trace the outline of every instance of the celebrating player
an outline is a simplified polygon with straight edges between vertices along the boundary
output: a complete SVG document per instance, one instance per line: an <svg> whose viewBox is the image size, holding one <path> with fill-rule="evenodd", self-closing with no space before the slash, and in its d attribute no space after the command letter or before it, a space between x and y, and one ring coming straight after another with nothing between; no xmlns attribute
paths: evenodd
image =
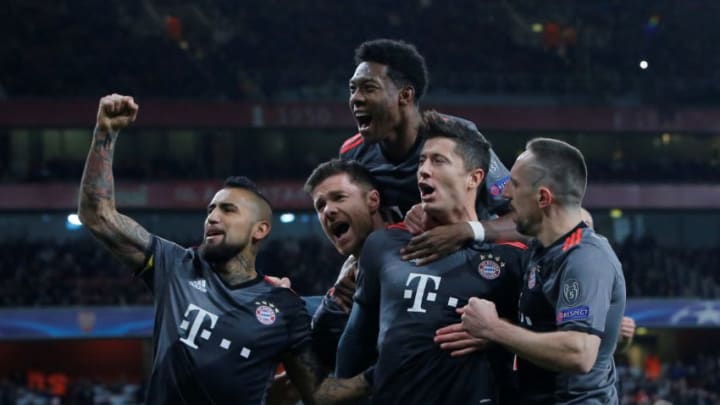
<svg viewBox="0 0 720 405"><path fill-rule="evenodd" d="M493 245L486 243L467 247L428 265L420 265L402 260L399 250L412 236L404 224L396 224L383 231L375 232L366 239L359 261L360 270L355 302L338 350L337 375L341 377L353 375L375 362L373 393L373 402L378 404L395 403L421 404L495 403L502 384L509 381L510 360L508 353L496 347L484 352L474 352L464 356L452 356L433 342L436 329L460 321L455 309L463 306L470 297L479 295L496 302L502 313L513 320L516 313L522 248L512 245ZM482 186L490 160L489 145L479 133L458 120L429 111L425 116L426 139L419 154L420 161L416 179L425 210L442 225L478 220L475 206L478 188Z"/></svg>
<svg viewBox="0 0 720 405"><path fill-rule="evenodd" d="M114 94L100 99L95 131L82 178L78 212L83 223L117 258L133 268L154 292L156 312L153 339L154 360L146 401L153 404L238 404L262 404L265 392L278 363L281 359L306 403L325 403L361 396L367 392L368 384L362 375L340 382L328 378L317 391L323 376L310 349L309 316L301 299L288 289L272 286L255 270L255 260L259 245L271 231L271 205L247 178L229 178L208 204L202 244L198 249L187 249L150 233L130 218L119 213L115 206L112 160L119 131L134 121L140 108L131 97Z"/></svg>
<svg viewBox="0 0 720 405"><path fill-rule="evenodd" d="M586 189L587 169L581 152L567 143L553 139L539 138L531 141L512 167L510 184L505 191L515 215L518 231L534 237L524 277L519 305L521 327L499 319L493 302L473 297L463 311L462 324L472 334L504 345L518 356L518 378L524 404L545 404L549 403L618 404L618 396L614 384L617 377L613 358L625 305L625 282L620 263L607 240L597 234L583 222L581 203Z"/></svg>
<svg viewBox="0 0 720 405"><path fill-rule="evenodd" d="M415 180L420 150L426 137L419 103L426 91L428 83L428 73L424 59L413 45L397 40L380 39L365 42L358 46L355 52L356 69L350 80L350 92L349 105L358 126L358 134L345 141L340 150L340 158L357 160L367 168L375 178L381 192L387 220L397 223L413 205L420 203ZM421 264L434 260L458 249L468 241L519 240L525 237L518 234L511 219L504 217L490 221L491 215L505 213L506 201L500 196L510 174L491 149L491 160L486 174L485 185L479 188L476 209L480 220L450 224L427 230L421 219L411 215L406 220L413 233L423 232L410 241L403 257L407 260L418 260ZM469 121L453 117L456 121L477 132L475 125Z"/></svg>

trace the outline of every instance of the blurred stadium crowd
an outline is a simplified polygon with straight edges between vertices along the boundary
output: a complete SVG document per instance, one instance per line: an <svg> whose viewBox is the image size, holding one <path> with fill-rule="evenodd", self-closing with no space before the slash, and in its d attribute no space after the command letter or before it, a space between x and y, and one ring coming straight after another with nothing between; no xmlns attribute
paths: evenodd
<svg viewBox="0 0 720 405"><path fill-rule="evenodd" d="M152 301L148 290L140 280L134 280L130 269L122 268L105 249L99 249L95 241L88 239L80 242L29 242L16 241L0 245L0 307L72 306L77 305L150 305ZM616 247L626 275L628 298L647 297L720 299L720 274L716 271L720 266L720 251L716 248L672 248L657 245L652 239L646 238L636 242L629 237L625 243ZM302 295L321 295L333 284L344 259L324 240L310 236L301 238L282 238L269 241L258 258L258 268L270 275L290 277L295 291Z"/></svg>
<svg viewBox="0 0 720 405"><path fill-rule="evenodd" d="M414 0L389 8L384 2L264 1L235 2L226 0L187 2L173 0L79 1L67 2L9 0L6 4L2 27L4 43L0 56L5 65L0 76L0 86L7 97L50 96L93 97L113 89L143 98L273 99L326 98L344 94L354 46L371 37L401 37L418 44L430 63L433 80L430 93L437 97L474 97L478 95L577 97L597 101L622 98L658 104L714 102L720 92L719 67L720 57L713 47L720 35L715 19L720 7L719 3L706 0L675 2L580 2L565 0L549 3L538 0L515 2L505 0L440 2L435 0ZM61 75L45 74L51 66L63 66ZM646 70L638 67L642 59L647 62Z"/></svg>
<svg viewBox="0 0 720 405"><path fill-rule="evenodd" d="M671 158L643 161L634 161L628 158L593 160L588 160L588 169L592 180L598 182L629 182L633 181L652 182L682 181L692 183L711 181L720 177L720 149L717 157L709 162L703 161L692 161L681 158L675 159ZM202 179L221 177L225 174L213 173L199 161L180 161L164 159L158 159L151 161L118 162L115 172L118 179L127 180L144 180L150 178L157 180ZM254 179L291 179L311 172L318 162L301 155L288 157L281 162L263 160L259 157L248 156L242 164L243 167L253 167ZM80 178L84 162L77 159L52 159L41 162L26 173L11 174L5 173L5 179L16 181L45 182ZM506 166L511 167L511 161L506 161ZM236 172L247 172L246 168Z"/></svg>
<svg viewBox="0 0 720 405"><path fill-rule="evenodd" d="M631 367L618 361L618 375L622 382L621 387L622 392L621 404L646 405L663 403L658 401L663 400L673 404L712 405L720 403L720 356L716 353L699 354L695 357L668 363L661 363L657 356L648 356L642 367Z"/></svg>
<svg viewBox="0 0 720 405"><path fill-rule="evenodd" d="M618 362L618 373L621 379L621 405L635 405L670 404L714 405L720 402L720 355L716 353L700 354L695 357L668 363L660 363L657 357L649 356L644 365L637 367L631 367L621 361ZM90 405L143 404L144 388L137 384L107 384L96 381L74 381L69 384L61 402L79 405ZM25 374L19 373L0 379L0 403L5 404L32 405L51 405L61 403L60 398L41 390L28 389Z"/></svg>

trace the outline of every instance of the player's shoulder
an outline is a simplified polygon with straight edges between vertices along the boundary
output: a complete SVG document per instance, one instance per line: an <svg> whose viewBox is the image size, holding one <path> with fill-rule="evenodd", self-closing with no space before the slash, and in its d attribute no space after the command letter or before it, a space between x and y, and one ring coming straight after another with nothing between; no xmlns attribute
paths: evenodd
<svg viewBox="0 0 720 405"><path fill-rule="evenodd" d="M199 256L197 247L192 247L186 248L173 241L161 237L153 234L151 237L151 241L148 250L154 253L157 252L162 252L166 254L170 254L187 259L191 259Z"/></svg>
<svg viewBox="0 0 720 405"><path fill-rule="evenodd" d="M479 253L482 257L493 257L505 263L510 263L514 267L521 267L523 259L528 251L528 247L525 243L518 241L498 241L494 242L490 242L476 243L471 247Z"/></svg>
<svg viewBox="0 0 720 405"><path fill-rule="evenodd" d="M363 250L386 249L388 245L400 244L404 244L412 238L412 235L403 221L399 223L393 224L387 226L383 229L377 230L371 233L366 240Z"/></svg>
<svg viewBox="0 0 720 405"><path fill-rule="evenodd" d="M528 250L528 246L525 242L519 241L508 241L500 240L502 241L497 241L491 244L500 249L520 252L524 252Z"/></svg>
<svg viewBox="0 0 720 405"><path fill-rule="evenodd" d="M291 288L280 286L275 283L272 278L266 275L261 275L262 279L258 285L262 293L280 298L281 299L296 300L301 300L300 295Z"/></svg>
<svg viewBox="0 0 720 405"><path fill-rule="evenodd" d="M528 251L528 245L521 241L503 241L497 241L491 242L487 241L483 242L476 242L471 245L472 249L480 251L505 252L509 254L518 255L522 255Z"/></svg>
<svg viewBox="0 0 720 405"><path fill-rule="evenodd" d="M556 247L557 254L566 260L578 261L597 262L599 261L608 263L618 261L617 257L609 241L603 236L596 233L592 228L586 227L578 227L564 238Z"/></svg>
<svg viewBox="0 0 720 405"><path fill-rule="evenodd" d="M563 238L561 246L561 251L566 253L575 252L588 252L597 249L605 251L612 251L612 248L606 238L596 233L592 228L582 226L575 229Z"/></svg>
<svg viewBox="0 0 720 405"><path fill-rule="evenodd" d="M266 276L262 276L263 280L258 284L259 290L257 302L261 304L266 303L272 303L274 307L280 310L284 309L286 311L296 311L305 307L305 303L299 294L298 294L291 288L277 286Z"/></svg>
<svg viewBox="0 0 720 405"><path fill-rule="evenodd" d="M345 140L341 145L339 154L341 158L352 158L356 156L360 151L360 147L364 144L364 140L361 134L359 132L353 136Z"/></svg>
<svg viewBox="0 0 720 405"><path fill-rule="evenodd" d="M407 225L403 222L398 222L398 223L387 225L382 231L376 232L385 236L386 240L401 241L405 242L412 238L412 235Z"/></svg>

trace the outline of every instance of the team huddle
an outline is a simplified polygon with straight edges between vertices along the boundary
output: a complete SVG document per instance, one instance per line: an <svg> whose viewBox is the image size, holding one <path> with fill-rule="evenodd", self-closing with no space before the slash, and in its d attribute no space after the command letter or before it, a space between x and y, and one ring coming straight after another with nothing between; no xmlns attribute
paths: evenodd
<svg viewBox="0 0 720 405"><path fill-rule="evenodd" d="M356 69L350 80L349 105L359 130L340 147L340 156L318 165L304 184L327 238L347 260L334 287L324 296L315 314L309 314L301 297L255 269L256 253L271 231L272 206L250 179L231 176L208 204L202 244L189 250L151 233L115 208L112 158L119 131L134 122L139 109L132 97L114 94L101 99L93 139L81 183L78 212L84 225L120 260L132 267L154 294L153 365L146 400L148 404L258 404L303 403L450 404L619 404L613 357L625 308L625 283L621 266L608 241L587 225L582 207L588 173L582 152L561 140L533 138L508 172L472 121L419 109L429 81L425 61L412 44L384 39L365 42L355 50ZM281 363L291 384L274 376Z"/></svg>

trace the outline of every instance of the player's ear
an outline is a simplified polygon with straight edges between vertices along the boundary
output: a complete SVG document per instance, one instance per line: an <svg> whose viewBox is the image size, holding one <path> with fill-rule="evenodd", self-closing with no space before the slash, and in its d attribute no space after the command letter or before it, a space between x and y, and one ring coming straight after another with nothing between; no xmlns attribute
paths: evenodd
<svg viewBox="0 0 720 405"><path fill-rule="evenodd" d="M254 242L257 242L266 238L270 232L271 228L271 225L269 221L263 219L256 222L253 226L252 237Z"/></svg>
<svg viewBox="0 0 720 405"><path fill-rule="evenodd" d="M537 194L538 204L540 208L545 208L551 205L553 201L554 197L552 191L548 188L543 186L538 188Z"/></svg>
<svg viewBox="0 0 720 405"><path fill-rule="evenodd" d="M415 89L411 86L406 86L401 88L399 92L399 105L404 106L414 103L415 95Z"/></svg>
<svg viewBox="0 0 720 405"><path fill-rule="evenodd" d="M371 189L367 194L366 200L372 214L373 214L379 210L380 204L380 195L378 190L376 189Z"/></svg>
<svg viewBox="0 0 720 405"><path fill-rule="evenodd" d="M478 168L473 170L468 173L467 180L467 185L468 189L476 189L480 187L485 177L485 174L483 169Z"/></svg>

